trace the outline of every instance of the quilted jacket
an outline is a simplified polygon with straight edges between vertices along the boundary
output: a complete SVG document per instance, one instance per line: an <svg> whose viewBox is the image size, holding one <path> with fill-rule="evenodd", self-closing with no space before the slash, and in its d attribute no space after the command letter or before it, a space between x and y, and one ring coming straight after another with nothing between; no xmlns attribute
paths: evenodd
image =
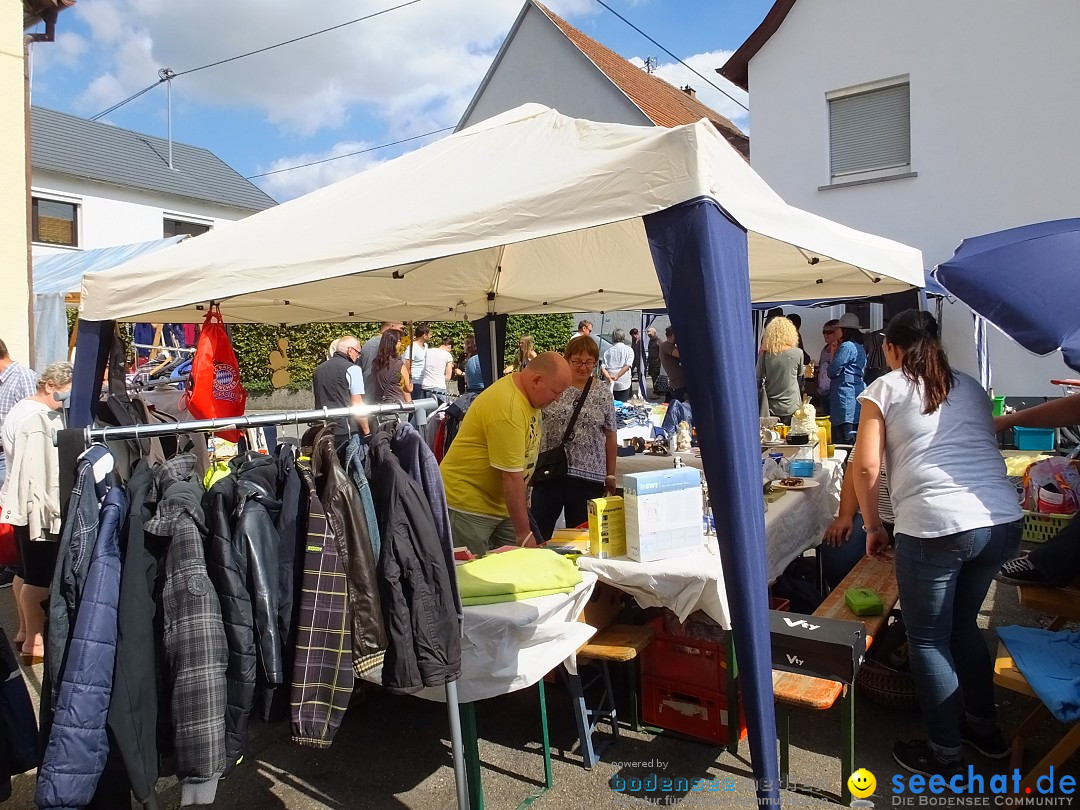
<svg viewBox="0 0 1080 810"><path fill-rule="evenodd" d="M39 808L82 808L93 798L109 752L107 721L112 691L117 639L117 608L121 578L118 533L127 511L127 501L122 489L113 486L106 494L101 508L97 538L90 548L84 586L78 603L68 651L55 689L56 699L48 742L37 782L35 799ZM92 474L84 462L79 469L80 476ZM87 486L92 493L94 488L92 479Z"/></svg>

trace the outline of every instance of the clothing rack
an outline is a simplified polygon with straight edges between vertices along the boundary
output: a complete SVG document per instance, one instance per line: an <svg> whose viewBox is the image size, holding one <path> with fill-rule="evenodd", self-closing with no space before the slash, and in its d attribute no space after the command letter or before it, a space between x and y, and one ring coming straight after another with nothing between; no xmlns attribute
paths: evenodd
<svg viewBox="0 0 1080 810"><path fill-rule="evenodd" d="M192 432L212 432L244 428L286 424L304 424L346 417L356 418L384 414L415 412L419 426L427 423L427 414L438 407L439 403L432 397L408 403L317 409L170 423L84 429L86 445L107 440L123 440ZM445 683L445 690L455 777L458 810L466 810L470 807L465 769L457 683L453 681Z"/></svg>
<svg viewBox="0 0 1080 810"><path fill-rule="evenodd" d="M84 429L86 443L145 438L191 432L211 432L287 424L304 424L346 417L353 418L407 412L416 412L418 427L427 423L427 414L439 408L439 402L433 398L426 398L414 402L395 404L370 405L282 412L167 423L96 428L88 427Z"/></svg>

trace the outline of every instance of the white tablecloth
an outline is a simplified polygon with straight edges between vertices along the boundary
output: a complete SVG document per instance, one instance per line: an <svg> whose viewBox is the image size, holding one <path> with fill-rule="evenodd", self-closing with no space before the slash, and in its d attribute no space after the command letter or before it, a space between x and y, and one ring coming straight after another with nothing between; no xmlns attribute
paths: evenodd
<svg viewBox="0 0 1080 810"><path fill-rule="evenodd" d="M597 575L583 571L583 580L571 593L550 595L527 600L465 607L462 644L462 673L458 683L459 701L464 702L482 700L526 688L534 684L564 660L574 672L576 650L596 632L594 627L577 621L595 586ZM426 699L445 701L444 687L422 689L417 695ZM381 684L381 668L364 675L365 679Z"/></svg>
<svg viewBox="0 0 1080 810"><path fill-rule="evenodd" d="M709 538L705 548L700 554L648 563L639 563L624 557L604 560L584 556L579 559L579 569L596 573L602 580L631 594L642 607L662 606L671 610L683 619L696 610L701 610L726 629L730 627L730 622L722 569L714 538ZM839 503L841 464L835 460L825 460L814 478L821 486L801 491L789 491L769 507L765 514L767 574L770 582L776 579L791 561L819 542ZM640 454L633 457L619 457L618 464L619 475L671 467L671 457L657 457ZM701 467L700 457L680 453L687 466Z"/></svg>

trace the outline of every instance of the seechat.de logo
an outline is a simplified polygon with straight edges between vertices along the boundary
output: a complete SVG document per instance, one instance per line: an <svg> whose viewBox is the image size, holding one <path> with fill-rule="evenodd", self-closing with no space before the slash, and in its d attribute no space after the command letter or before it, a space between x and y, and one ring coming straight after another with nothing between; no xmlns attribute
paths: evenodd
<svg viewBox="0 0 1080 810"><path fill-rule="evenodd" d="M876 779L873 773L864 768L859 768L848 777L847 785L852 795L858 799L864 799L873 794L877 786Z"/></svg>

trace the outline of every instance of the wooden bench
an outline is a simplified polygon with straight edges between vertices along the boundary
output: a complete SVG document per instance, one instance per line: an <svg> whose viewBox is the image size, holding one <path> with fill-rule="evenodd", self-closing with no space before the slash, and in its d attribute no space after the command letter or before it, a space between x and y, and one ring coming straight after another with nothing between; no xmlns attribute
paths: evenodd
<svg viewBox="0 0 1080 810"><path fill-rule="evenodd" d="M777 721L780 746L780 777L787 782L790 762L789 743L789 722L791 709L825 710L830 708L841 698L842 719L841 724L841 799L846 806L851 800L847 779L854 769L855 757L855 720L853 687L837 682L794 673L774 670L773 675L774 698L777 704ZM826 598L814 613L815 617L864 622L868 649L875 635L880 635L891 611L899 598L893 563L864 557ZM875 616L857 616L847 606L844 600L844 591L854 587L868 587L877 592L884 602L883 614Z"/></svg>

